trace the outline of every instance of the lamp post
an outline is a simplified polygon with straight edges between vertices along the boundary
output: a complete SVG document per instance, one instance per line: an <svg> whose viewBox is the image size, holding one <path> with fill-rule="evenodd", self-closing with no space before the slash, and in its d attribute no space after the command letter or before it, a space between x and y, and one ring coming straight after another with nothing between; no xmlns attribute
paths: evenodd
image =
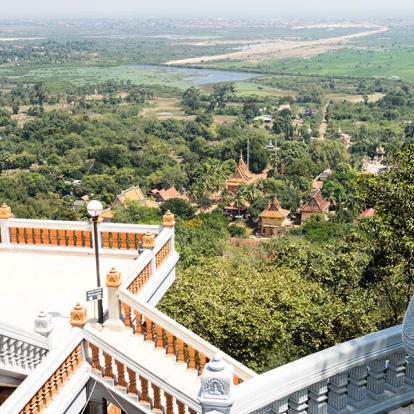
<svg viewBox="0 0 414 414"><path fill-rule="evenodd" d="M93 224L94 243L95 253L96 268L97 278L97 287L99 288L101 287L100 278L99 256L98 235L97 224L99 215L103 210L102 203L96 200L93 200L88 203L87 208L88 213L92 220ZM98 299L98 323L103 324L103 304L102 299Z"/></svg>

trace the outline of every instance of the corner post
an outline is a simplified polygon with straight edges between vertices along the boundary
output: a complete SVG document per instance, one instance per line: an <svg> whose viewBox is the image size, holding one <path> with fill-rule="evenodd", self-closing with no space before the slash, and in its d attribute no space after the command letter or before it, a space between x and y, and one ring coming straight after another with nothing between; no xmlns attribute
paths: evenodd
<svg viewBox="0 0 414 414"><path fill-rule="evenodd" d="M10 244L10 236L8 226L8 220L13 217L13 215L11 209L7 204L3 203L0 207L0 236L1 244Z"/></svg>
<svg viewBox="0 0 414 414"><path fill-rule="evenodd" d="M162 224L164 228L170 228L172 233L170 241L170 252L173 252L175 249L175 224L176 224L175 220L175 216L169 210L164 214L163 218L163 222Z"/></svg>
<svg viewBox="0 0 414 414"><path fill-rule="evenodd" d="M107 275L106 283L108 295L108 319L104 322L103 326L108 329L116 331L120 331L125 330L125 326L121 320L121 316L120 305L118 294L118 289L121 284L121 273L114 268L113 267Z"/></svg>
<svg viewBox="0 0 414 414"><path fill-rule="evenodd" d="M150 264L151 270L151 275L154 275L156 271L156 260L154 252L155 242L155 235L152 233L148 232L144 235L143 239L143 243L142 246L144 250L149 250L151 253L151 260Z"/></svg>
<svg viewBox="0 0 414 414"><path fill-rule="evenodd" d="M231 397L231 393L233 385L233 367L230 365L223 362L221 355L215 355L212 360L205 367L201 377L201 386L198 398L202 408L202 414L230 414L233 403L233 399Z"/></svg>
<svg viewBox="0 0 414 414"><path fill-rule="evenodd" d="M87 322L87 311L85 307L83 307L78 303L77 303L70 313L70 324L74 327L83 328L83 327Z"/></svg>

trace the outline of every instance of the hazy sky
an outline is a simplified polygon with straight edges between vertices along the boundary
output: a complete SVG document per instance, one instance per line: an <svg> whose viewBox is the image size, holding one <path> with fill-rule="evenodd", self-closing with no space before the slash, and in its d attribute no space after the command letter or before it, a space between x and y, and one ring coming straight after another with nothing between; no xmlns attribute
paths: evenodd
<svg viewBox="0 0 414 414"><path fill-rule="evenodd" d="M407 12L414 13L414 0L408 0L275 0L0 0L1 8L1 17L7 16L82 15L93 15L100 16L104 15L165 16L207 16L239 16L243 15L250 16L254 15L258 16L275 17L282 14L299 14L332 15L340 17L343 12L364 16L372 14L378 16L400 15L404 16Z"/></svg>

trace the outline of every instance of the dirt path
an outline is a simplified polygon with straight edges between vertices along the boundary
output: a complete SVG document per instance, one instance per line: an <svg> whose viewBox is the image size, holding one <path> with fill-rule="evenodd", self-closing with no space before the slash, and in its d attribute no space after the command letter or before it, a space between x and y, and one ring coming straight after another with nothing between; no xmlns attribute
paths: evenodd
<svg viewBox="0 0 414 414"><path fill-rule="evenodd" d="M325 137L328 126L327 114L328 110L329 102L327 102L324 108L323 116L322 121L319 128L319 139L325 139Z"/></svg>
<svg viewBox="0 0 414 414"><path fill-rule="evenodd" d="M386 32L390 29L386 27L377 26L372 30L367 30L353 34L323 39L308 41L296 41L280 40L270 41L266 40L262 42L252 44L244 50L216 55L196 57L170 61L165 63L168 65L186 65L203 63L221 60L234 60L238 61L253 60L261 60L271 58L304 57L325 53L330 50L336 49L344 47L348 41L359 38Z"/></svg>

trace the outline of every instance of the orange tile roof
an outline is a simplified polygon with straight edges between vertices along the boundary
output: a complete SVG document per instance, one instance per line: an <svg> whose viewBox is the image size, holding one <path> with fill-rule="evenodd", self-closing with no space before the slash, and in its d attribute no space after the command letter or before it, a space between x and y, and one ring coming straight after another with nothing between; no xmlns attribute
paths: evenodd
<svg viewBox="0 0 414 414"><path fill-rule="evenodd" d="M323 198L321 191L317 191L308 203L303 207L301 211L306 213L310 213L327 212L330 206L330 202Z"/></svg>
<svg viewBox="0 0 414 414"><path fill-rule="evenodd" d="M260 214L259 217L264 218L286 218L290 213L290 211L282 208L280 202L276 199L275 199L270 203L269 207Z"/></svg>

